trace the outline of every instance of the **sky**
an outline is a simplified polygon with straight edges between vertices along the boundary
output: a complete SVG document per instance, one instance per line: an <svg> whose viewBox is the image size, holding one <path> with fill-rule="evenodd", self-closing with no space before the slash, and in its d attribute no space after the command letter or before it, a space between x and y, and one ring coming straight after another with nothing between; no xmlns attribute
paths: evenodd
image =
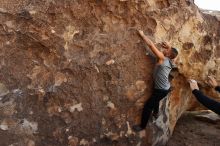
<svg viewBox="0 0 220 146"><path fill-rule="evenodd" d="M210 10L216 10L220 11L220 0L194 0L195 4L200 8Z"/></svg>

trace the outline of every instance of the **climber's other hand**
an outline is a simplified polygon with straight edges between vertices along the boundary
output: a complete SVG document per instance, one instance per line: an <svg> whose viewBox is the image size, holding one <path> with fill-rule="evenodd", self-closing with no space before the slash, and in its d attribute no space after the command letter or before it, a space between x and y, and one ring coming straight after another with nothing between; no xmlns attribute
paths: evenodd
<svg viewBox="0 0 220 146"><path fill-rule="evenodd" d="M199 90L199 88L197 83L198 82L192 79L189 79L188 81L190 85L190 87L192 91L196 89Z"/></svg>

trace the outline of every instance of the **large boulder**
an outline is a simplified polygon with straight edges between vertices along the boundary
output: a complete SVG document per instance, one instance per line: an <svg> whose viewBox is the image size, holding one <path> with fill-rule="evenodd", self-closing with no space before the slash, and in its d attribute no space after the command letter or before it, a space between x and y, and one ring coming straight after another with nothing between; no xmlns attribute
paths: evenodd
<svg viewBox="0 0 220 146"><path fill-rule="evenodd" d="M108 145L125 146L130 145L134 146L147 145L165 145L172 133L178 119L184 111L198 106L192 96L187 82L187 78L195 78L210 95L217 97L217 95L209 90L203 80L211 74L218 78L220 74L219 64L220 48L219 38L220 34L219 23L216 17L206 14L202 14L192 1L176 0L72 0L0 0L0 77L1 81L0 100L0 145L27 146L54 146L99 145L103 146ZM144 103L151 94L153 81L152 74L155 63L150 57L145 55L146 51L144 43L137 34L136 29L141 29L156 42L168 41L179 50L179 56L176 62L179 69L172 73L173 79L172 83L173 89L166 99L161 102L160 115L156 121L151 119L145 133L135 133L131 130L131 126L139 122L142 108Z"/></svg>

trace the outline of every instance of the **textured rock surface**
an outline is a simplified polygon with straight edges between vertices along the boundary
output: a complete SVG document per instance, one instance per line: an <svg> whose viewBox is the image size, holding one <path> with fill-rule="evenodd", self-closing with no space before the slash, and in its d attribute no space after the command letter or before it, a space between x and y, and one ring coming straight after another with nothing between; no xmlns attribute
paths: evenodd
<svg viewBox="0 0 220 146"><path fill-rule="evenodd" d="M219 66L220 46L219 38L220 34L219 23L215 17L205 14L201 14L195 5L191 1L177 0L133 0L129 1L123 0L60 0L0 0L0 80L0 140L0 145L26 146L101 145L133 145L164 145L171 135L177 120L185 110L196 107L195 99L191 95L186 79L192 77L200 81L202 86L206 89L206 85L202 82L208 74L212 74L219 79L220 72ZM179 48L180 55L177 61L179 72L173 72L174 78L172 82L174 89L166 100L162 101L160 115L157 120L150 123L145 133L136 134L131 131L131 126L139 121L141 111L144 101L151 95L152 81L152 71L155 63L146 55L144 45L134 29L142 29L157 42L165 40L170 41L173 46ZM206 90L211 95L217 97L213 92Z"/></svg>
<svg viewBox="0 0 220 146"><path fill-rule="evenodd" d="M167 146L174 146L178 145L185 146L195 145L210 146L216 146L220 145L220 139L219 135L220 129L220 116L212 112L210 113L206 111L202 111L197 112L190 112L184 113L178 121L174 131L173 135L168 142Z"/></svg>

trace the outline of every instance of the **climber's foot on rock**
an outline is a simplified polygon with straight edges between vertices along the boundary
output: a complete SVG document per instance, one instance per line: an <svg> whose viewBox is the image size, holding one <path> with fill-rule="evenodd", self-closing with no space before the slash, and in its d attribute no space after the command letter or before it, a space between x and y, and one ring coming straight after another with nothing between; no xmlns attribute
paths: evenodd
<svg viewBox="0 0 220 146"><path fill-rule="evenodd" d="M132 128L134 132L139 132L145 129L143 128L139 125L134 125Z"/></svg>

